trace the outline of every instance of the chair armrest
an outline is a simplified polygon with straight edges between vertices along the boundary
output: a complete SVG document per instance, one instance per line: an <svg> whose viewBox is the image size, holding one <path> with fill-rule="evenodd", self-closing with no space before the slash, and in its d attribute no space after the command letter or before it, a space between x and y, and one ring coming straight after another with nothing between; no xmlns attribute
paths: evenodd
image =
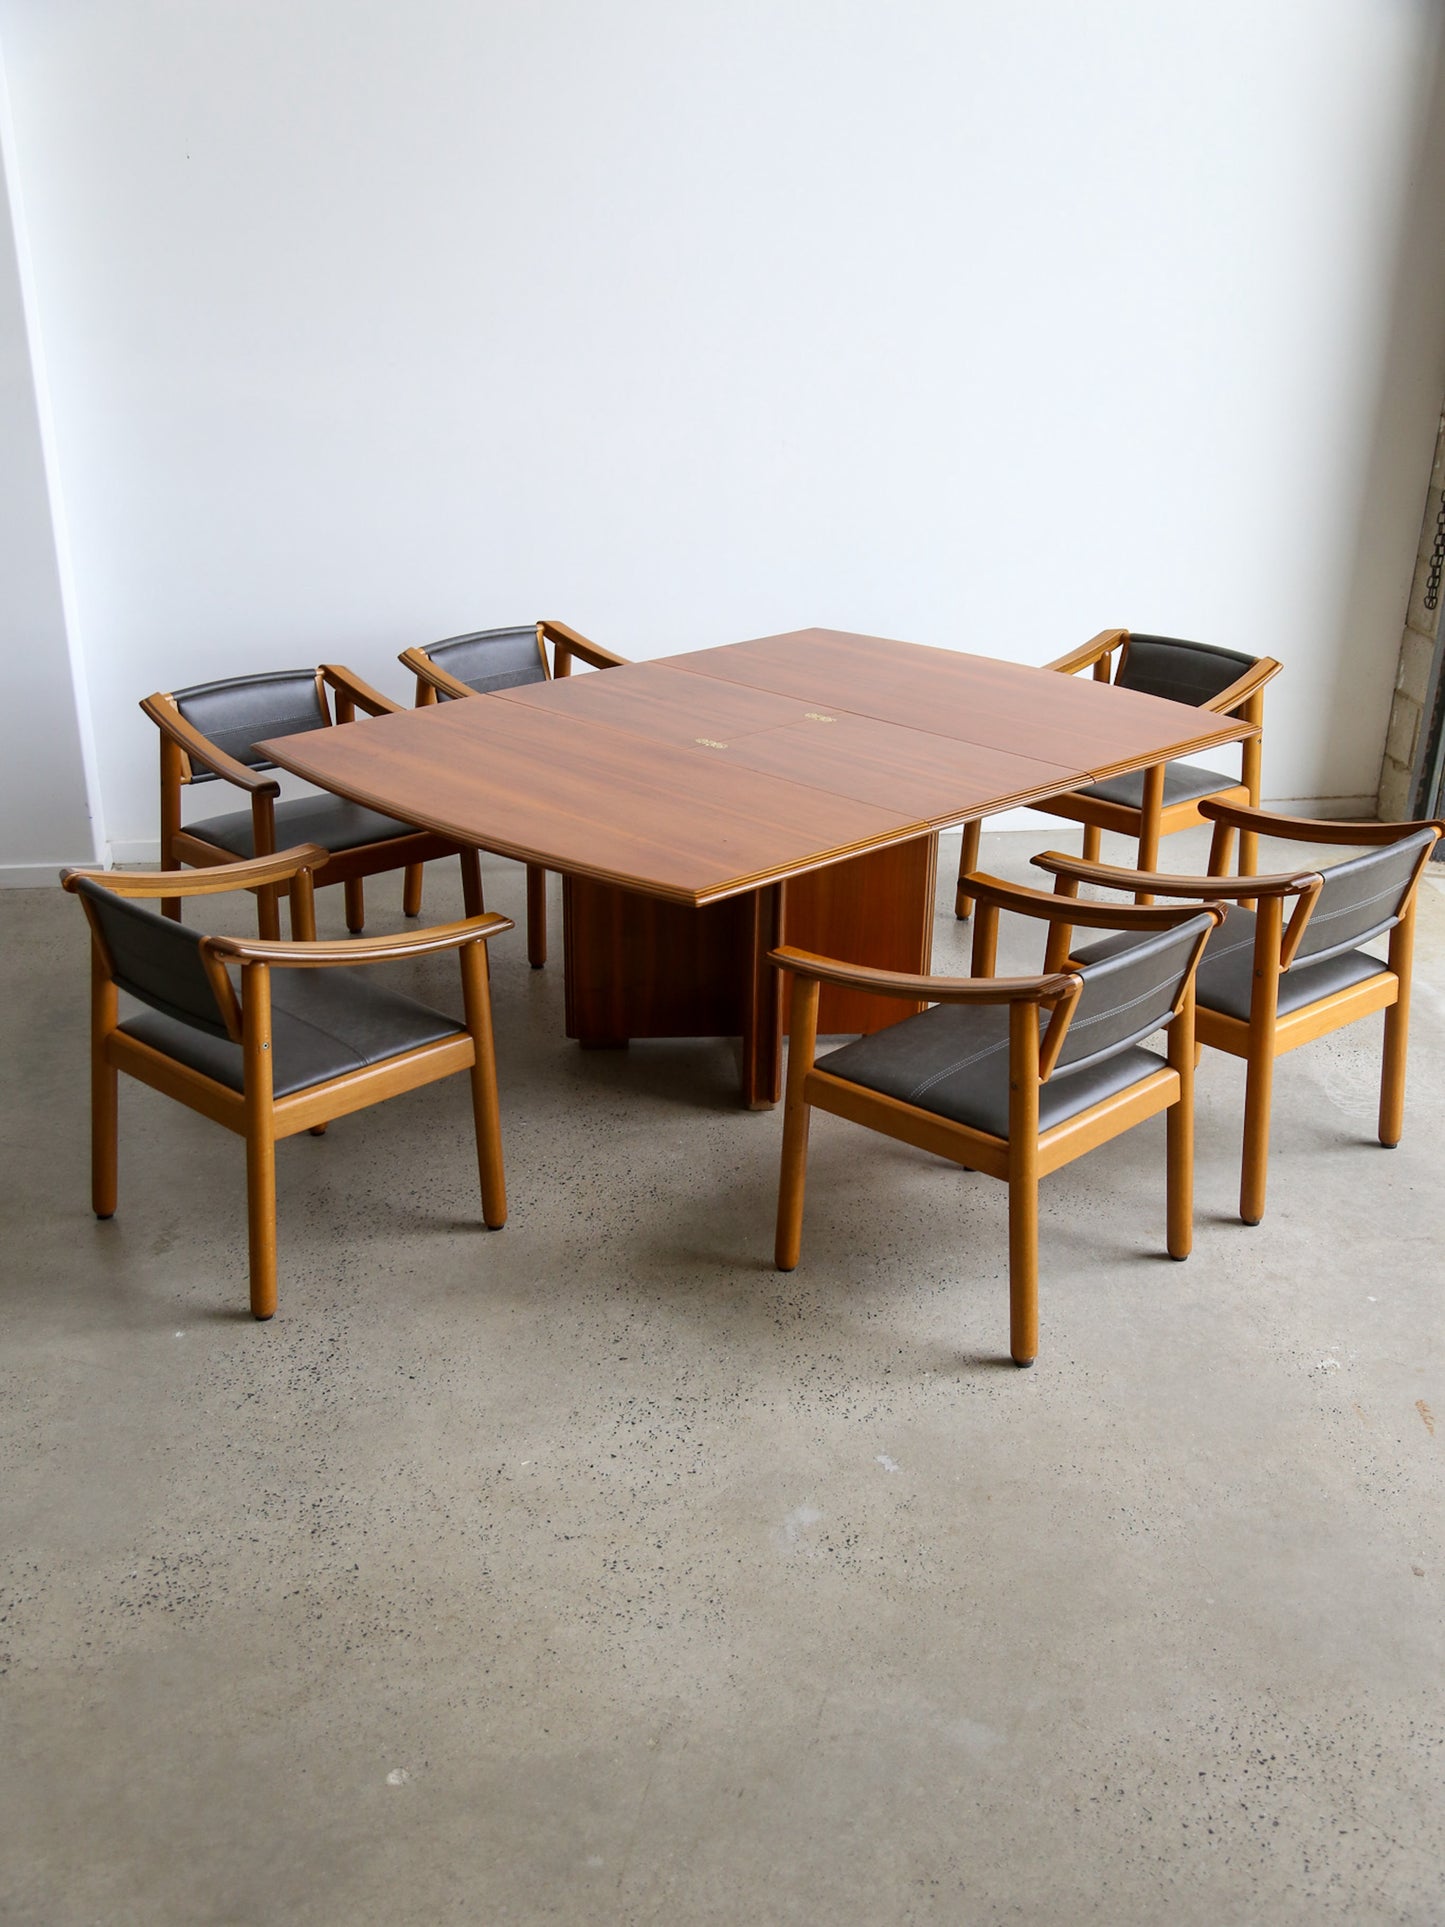
<svg viewBox="0 0 1445 1927"><path fill-rule="evenodd" d="M1434 827L1438 834L1445 834L1445 822L1428 819L1389 823L1365 823L1342 820L1305 819L1276 815L1244 806L1226 804L1205 798L1198 805L1200 814L1210 820L1238 829L1294 841L1367 845L1387 843L1424 828Z"/></svg>
<svg viewBox="0 0 1445 1927"><path fill-rule="evenodd" d="M799 976L881 995L951 1004L1049 1003L1077 991L1081 981L1074 972L1059 972L1020 978L959 978L911 975L847 963L784 945L768 953L770 962Z"/></svg>
<svg viewBox="0 0 1445 1927"><path fill-rule="evenodd" d="M1116 930L1158 930L1170 928L1199 912L1199 906L1153 905L1148 906L1096 903L1011 884L982 873L972 873L960 880L963 888L979 902L989 906L1059 923Z"/></svg>
<svg viewBox="0 0 1445 1927"><path fill-rule="evenodd" d="M404 712L401 704L384 695L344 666L335 664L322 664L320 671L323 681L336 691L341 700L338 704L338 721L341 703L360 708L371 716Z"/></svg>
<svg viewBox="0 0 1445 1927"><path fill-rule="evenodd" d="M442 694L454 699L474 698L480 693L436 665L420 647L412 646L400 652L398 660L408 668L423 682Z"/></svg>
<svg viewBox="0 0 1445 1927"><path fill-rule="evenodd" d="M212 936L201 939L201 954L224 963L261 963L281 967L314 968L395 961L457 948L479 939L484 940L516 927L511 919L496 913L488 913L465 920L396 936L320 941L270 940Z"/></svg>
<svg viewBox="0 0 1445 1927"><path fill-rule="evenodd" d="M628 665L628 660L587 639L568 625L556 620L543 618L539 624L543 637L552 643L555 655L574 656L599 669Z"/></svg>
<svg viewBox="0 0 1445 1927"><path fill-rule="evenodd" d="M1214 697L1199 705L1202 709L1223 714L1232 714L1259 691L1281 671L1283 665L1274 658L1263 657L1258 659L1250 669Z"/></svg>
<svg viewBox="0 0 1445 1927"><path fill-rule="evenodd" d="M1031 864L1063 880L1084 883L1136 893L1193 898L1202 902L1224 902L1261 896L1298 894L1323 883L1319 872L1293 872L1241 877L1192 876L1134 871L1126 867L1087 862L1058 852L1048 851L1032 857Z"/></svg>
<svg viewBox="0 0 1445 1927"><path fill-rule="evenodd" d="M1091 640L1060 658L1051 661L1042 666L1052 671L1069 674L1090 666L1119 647L1130 632L1124 628L1115 628L1100 632Z"/></svg>
<svg viewBox="0 0 1445 1927"><path fill-rule="evenodd" d="M269 856L190 870L130 871L68 868L61 873L62 887L73 891L78 881L91 881L119 896L176 898L244 890L287 881L302 872L322 868L331 854L320 846L306 843Z"/></svg>
<svg viewBox="0 0 1445 1927"><path fill-rule="evenodd" d="M215 775L255 795L279 796L281 786L275 777L255 770L220 749L187 721L163 692L157 692L141 700L139 705L166 737L182 749L192 762L201 764Z"/></svg>

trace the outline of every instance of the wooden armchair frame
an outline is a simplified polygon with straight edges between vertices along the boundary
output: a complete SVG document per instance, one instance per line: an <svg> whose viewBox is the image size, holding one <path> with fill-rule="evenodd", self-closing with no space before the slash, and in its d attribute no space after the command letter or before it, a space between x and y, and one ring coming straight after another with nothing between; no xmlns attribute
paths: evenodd
<svg viewBox="0 0 1445 1927"><path fill-rule="evenodd" d="M1393 1149L1402 1136L1415 919L1419 882L1431 850L1426 846L1406 890L1399 920L1390 931L1388 956L1377 975L1280 1014L1278 1008L1280 977L1293 965L1328 872L1304 869L1234 878L1227 875L1234 836L1277 837L1293 841L1380 848L1425 827L1445 834L1445 823L1370 824L1285 817L1206 798L1200 810L1215 825L1207 877L1135 871L1046 851L1031 861L1056 878L1056 894L1074 901L1080 884L1207 902L1257 904L1253 954L1253 980L1248 1023L1199 1003L1195 1020L1198 1043L1245 1060L1246 1078L1239 1215L1245 1224L1258 1225L1265 1210L1274 1061L1280 1056L1380 1009L1385 1011L1378 1135L1381 1145ZM1092 904L1088 921L1094 925L1100 908L1118 916L1118 906Z"/></svg>
<svg viewBox="0 0 1445 1927"><path fill-rule="evenodd" d="M775 1253L778 1269L795 1269L800 1255L810 1111L816 1107L1009 1184L1010 1352L1016 1365L1032 1365L1038 1346L1038 1186L1041 1178L1160 1111L1167 1111L1167 1249L1177 1259L1187 1258L1192 1244L1193 1084L1195 1056L1192 982L1205 937L1198 941L1169 1028L1168 1061L1135 1084L1040 1134L1039 1094L1058 1062L1084 983L1078 972L1061 967L1069 936L1055 936L1061 902L1054 896L976 874L969 883L981 910L974 934L974 977L962 978L909 975L838 962L785 945L771 952L771 962L794 973ZM820 987L825 982L887 996L957 1005L1009 1006L1009 1131L1003 1139L821 1070L815 1064ZM1050 921L1051 927L1043 974L1012 978L993 976L1000 909ZM1125 910L1126 927L1143 932L1170 929L1199 912L1168 906ZM1092 906L1068 904L1068 915L1089 923ZM1051 1013L1040 1035L1043 1011ZM1122 913L1106 905L1110 919Z"/></svg>
<svg viewBox="0 0 1445 1927"><path fill-rule="evenodd" d="M465 1069L470 1074L484 1223L495 1230L507 1219L486 943L514 925L495 913L393 937L316 942L206 936L200 939L200 957L231 1041L243 1047L243 1090L237 1091L119 1029L117 967L89 901L81 897L92 932L91 1070L93 1211L102 1220L113 1216L118 1202L118 1075L122 1071L245 1138L246 1149L250 1306L258 1321L273 1317L277 1301L275 1150L277 1141L304 1131L320 1136L330 1121ZM271 970L361 966L414 958L449 949L459 951L466 1029L277 1099L273 1094ZM305 901L329 857L321 847L309 844L268 857L186 873L67 869L60 880L72 893L83 880L122 898L161 899L178 888L185 897L286 886L292 899L294 921L302 928L315 928ZM239 996L227 966L240 966Z"/></svg>
<svg viewBox="0 0 1445 1927"><path fill-rule="evenodd" d="M566 624L554 619L540 619L536 624L537 645L542 674L548 680L570 677L574 658L598 669L626 666L627 660L586 638ZM399 661L415 675L415 707L426 707L441 700L473 698L486 692L476 690L433 661L424 646L412 646L400 652ZM546 870L541 866L530 862L526 866L527 890L527 942L529 963L535 970L544 967L547 957ZM552 644L552 661L548 662L547 645Z"/></svg>
<svg viewBox="0 0 1445 1927"><path fill-rule="evenodd" d="M1140 872L1156 869L1160 838L1203 821L1201 798L1164 805L1164 762L1145 770L1141 808L1136 809L1074 790L1029 806L1042 812L1080 822L1084 827L1083 860L1098 860L1102 831L1109 830L1136 838ZM1242 741L1241 783L1214 792L1214 800L1257 808L1260 798L1264 688L1283 667L1276 659L1261 656L1251 668L1199 708L1244 720L1255 732ZM1111 682L1126 660L1131 631L1122 627L1104 630L1083 645L1044 666L1070 676L1090 669L1094 681ZM978 865L981 824L977 818L964 824L954 913L961 919L969 917L972 899L965 880ZM1240 872L1246 875L1257 866L1255 834L1246 832L1240 838ZM1146 889L1135 900L1146 905L1151 899Z"/></svg>
<svg viewBox="0 0 1445 1927"><path fill-rule="evenodd" d="M139 704L160 731L160 854L162 871L233 864L246 858L190 833L181 822L181 791L194 780L195 765L243 791L250 801L255 860L275 854L278 778L223 751L185 718L171 693L155 692ZM346 925L353 934L365 927L364 878L400 868L405 870L403 908L408 918L420 915L423 863L454 854L460 858L466 915L481 915L484 907L477 850L427 831L417 830L408 836L390 838L328 854L314 876L315 888L339 882L344 888ZM322 664L315 672L318 705L337 724L355 721L358 710L368 717L400 712L402 707L340 664ZM280 935L277 885L255 885L260 936L273 941ZM293 892L291 909L312 921L293 925L293 937L315 939L314 902L309 892L300 900ZM180 919L183 889L166 894L160 907L167 916Z"/></svg>

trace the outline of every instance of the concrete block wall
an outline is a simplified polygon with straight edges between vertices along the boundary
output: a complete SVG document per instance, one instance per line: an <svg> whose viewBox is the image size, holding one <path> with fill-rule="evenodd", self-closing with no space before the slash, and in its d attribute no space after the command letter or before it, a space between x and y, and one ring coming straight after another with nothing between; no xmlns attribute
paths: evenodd
<svg viewBox="0 0 1445 1927"><path fill-rule="evenodd" d="M1440 606L1429 610L1425 600L1440 508L1445 486L1445 418L1442 414L1404 628L1381 769L1378 812L1382 820L1402 819L1411 815L1418 760L1440 620Z"/></svg>

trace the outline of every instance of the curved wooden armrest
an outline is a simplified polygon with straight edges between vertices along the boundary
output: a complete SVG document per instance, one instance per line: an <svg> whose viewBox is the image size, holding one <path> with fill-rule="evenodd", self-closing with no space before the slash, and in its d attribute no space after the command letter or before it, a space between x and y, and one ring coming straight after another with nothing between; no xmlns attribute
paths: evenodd
<svg viewBox="0 0 1445 1927"><path fill-rule="evenodd" d="M1117 930L1163 930L1200 913L1200 906L1100 904L1008 883L983 873L972 873L960 880L961 887L982 904L1060 923ZM1218 921L1223 913L1215 913Z"/></svg>
<svg viewBox="0 0 1445 1927"><path fill-rule="evenodd" d="M553 644L554 652L577 657L598 669L628 665L628 660L591 641L566 624L556 620L543 618L538 625L544 638Z"/></svg>
<svg viewBox="0 0 1445 1927"><path fill-rule="evenodd" d="M257 771L221 750L183 717L170 697L161 691L140 700L140 706L166 737L183 750L192 763L198 763L215 775L255 795L279 796L280 783L274 776Z"/></svg>
<svg viewBox="0 0 1445 1927"><path fill-rule="evenodd" d="M473 698L480 693L451 675L432 661L421 647L413 646L401 651L398 659L421 680L439 693L455 699Z"/></svg>
<svg viewBox="0 0 1445 1927"><path fill-rule="evenodd" d="M1225 902L1262 896L1298 894L1323 885L1319 872L1293 872L1241 877L1196 876L1134 871L1126 867L1088 862L1052 850L1033 856L1031 864L1059 878L1135 893L1195 898L1203 902Z"/></svg>
<svg viewBox="0 0 1445 1927"><path fill-rule="evenodd" d="M224 963L261 963L282 967L314 968L394 961L461 947L476 940L484 940L514 928L513 920L496 913L487 914L417 932L382 937L317 941L270 940L212 936L201 939L201 954Z"/></svg>
<svg viewBox="0 0 1445 1927"><path fill-rule="evenodd" d="M1127 638L1129 631L1125 628L1113 628L1100 632L1093 639L1065 655L1042 666L1052 671L1072 674L1097 662L1101 657L1111 654Z"/></svg>
<svg viewBox="0 0 1445 1927"><path fill-rule="evenodd" d="M1252 667L1217 695L1200 705L1202 709L1223 714L1232 714L1259 691L1281 671L1283 665L1275 659L1263 656L1257 660Z"/></svg>
<svg viewBox="0 0 1445 1927"><path fill-rule="evenodd" d="M1389 843L1422 829L1433 827L1438 834L1445 834L1445 822L1429 819L1388 823L1367 823L1343 820L1304 819L1272 814L1247 807L1203 799L1198 806L1201 815L1234 828L1293 841L1368 845Z"/></svg>
<svg viewBox="0 0 1445 1927"><path fill-rule="evenodd" d="M769 953L771 962L802 977L887 996L952 1004L1048 1003L1077 992L1082 982L1074 972L1059 972L1019 978L960 978L910 975L847 963L783 945Z"/></svg>
<svg viewBox="0 0 1445 1927"><path fill-rule="evenodd" d="M403 706L380 692L346 667L335 664L321 664L320 671L323 680L346 701L374 716L392 713L402 713Z"/></svg>
<svg viewBox="0 0 1445 1927"><path fill-rule="evenodd" d="M71 891L79 880L91 881L121 897L187 897L251 889L286 881L305 871L320 869L329 859L330 853L321 846L304 843L269 856L184 871L130 871L69 868L60 873L62 886Z"/></svg>

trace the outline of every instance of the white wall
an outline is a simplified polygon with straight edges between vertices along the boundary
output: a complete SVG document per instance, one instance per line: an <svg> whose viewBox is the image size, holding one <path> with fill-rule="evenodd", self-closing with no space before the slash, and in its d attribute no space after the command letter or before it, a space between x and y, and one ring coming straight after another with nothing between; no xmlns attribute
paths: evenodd
<svg viewBox="0 0 1445 1927"><path fill-rule="evenodd" d="M0 668L4 669L0 713L0 883L51 882L62 864L94 861L98 853L68 638L55 527L48 492L39 407L41 388L29 346L22 290L21 259L6 189L10 144L3 79L0 73Z"/></svg>
<svg viewBox="0 0 1445 1927"><path fill-rule="evenodd" d="M1390 365L1412 184L1434 59L1434 9L1424 0L1218 0L1206 9L1146 0L954 0L613 0L411 0L0 0L19 164L108 825L122 855L155 835L154 746L135 700L152 687L336 655L403 694L395 649L471 626L555 613L625 652L644 656L817 621L1039 661L1115 621L1273 653L1287 662L1269 713L1265 787L1276 798L1372 797L1445 360L1438 284L1403 367Z"/></svg>

